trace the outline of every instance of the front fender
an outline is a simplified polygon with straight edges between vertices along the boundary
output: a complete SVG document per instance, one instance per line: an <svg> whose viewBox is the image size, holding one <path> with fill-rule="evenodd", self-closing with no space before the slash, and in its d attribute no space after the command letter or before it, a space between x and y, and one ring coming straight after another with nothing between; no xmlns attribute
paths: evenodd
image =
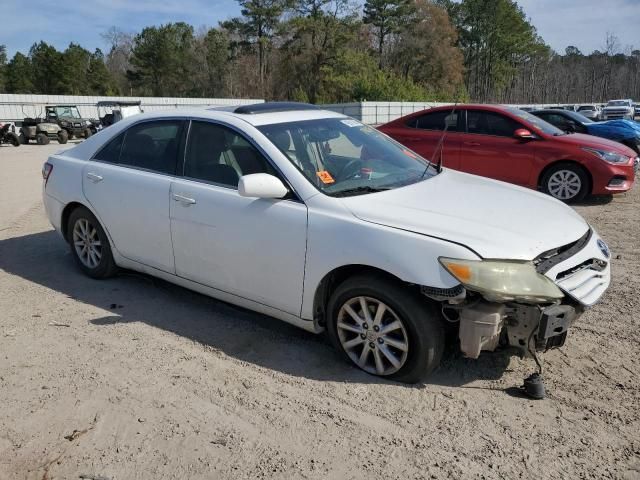
<svg viewBox="0 0 640 480"><path fill-rule="evenodd" d="M307 252L301 318L312 320L315 294L325 276L342 266L357 265L372 267L386 272L406 282L441 288L452 288L460 283L443 269L437 258L441 256L465 259L479 259L480 257L467 247L448 241L360 220L347 211L337 211L333 212L313 207L313 202L308 202L309 211Z"/></svg>

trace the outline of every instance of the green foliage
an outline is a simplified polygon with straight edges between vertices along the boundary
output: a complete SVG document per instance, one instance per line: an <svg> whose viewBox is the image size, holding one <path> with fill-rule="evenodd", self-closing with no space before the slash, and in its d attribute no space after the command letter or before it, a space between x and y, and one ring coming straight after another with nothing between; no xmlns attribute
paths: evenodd
<svg viewBox="0 0 640 480"><path fill-rule="evenodd" d="M327 76L324 97L320 99L321 103L361 101L422 101L435 100L433 94L423 87L417 85L409 79L403 78L390 71L383 71L378 68L374 59L370 54L348 50L342 54L331 75Z"/></svg>
<svg viewBox="0 0 640 480"><path fill-rule="evenodd" d="M189 89L189 80L193 64L192 49L194 40L193 27L182 22L178 22L154 27L147 27L139 34L135 36L130 60L132 68L127 72L127 76L134 86L139 87L142 93L157 96L183 96Z"/></svg>
<svg viewBox="0 0 640 480"><path fill-rule="evenodd" d="M4 92L6 88L7 62L6 45L0 45L0 92Z"/></svg>
<svg viewBox="0 0 640 480"><path fill-rule="evenodd" d="M36 91L32 82L33 76L33 70L30 59L18 51L7 66L7 91L11 93L35 93Z"/></svg>
<svg viewBox="0 0 640 480"><path fill-rule="evenodd" d="M379 65L382 66L383 53L386 39L392 34L400 32L402 26L406 25L414 9L413 4L411 0L366 0L364 5L363 20L365 24L371 24L375 29L378 42L378 47Z"/></svg>

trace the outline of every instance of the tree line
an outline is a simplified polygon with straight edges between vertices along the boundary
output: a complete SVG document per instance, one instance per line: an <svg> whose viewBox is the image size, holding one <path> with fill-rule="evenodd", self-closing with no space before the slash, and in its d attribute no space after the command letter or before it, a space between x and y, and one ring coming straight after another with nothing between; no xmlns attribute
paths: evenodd
<svg viewBox="0 0 640 480"><path fill-rule="evenodd" d="M640 98L640 50L622 49L615 37L607 34L602 51L584 54L571 45L561 54L553 51L539 35L515 0L367 0L359 7L347 0L237 0L242 10L239 16L220 23L217 27L197 29L182 22L147 27L135 34L113 27L102 35L108 46L106 55L99 49L92 52L73 42L63 52L40 40L25 54L18 52L9 60L4 46L0 45L0 92L90 95L112 95L286 99L316 103L332 103L367 100L422 101L466 101L516 103L575 103L605 100L614 97Z"/></svg>

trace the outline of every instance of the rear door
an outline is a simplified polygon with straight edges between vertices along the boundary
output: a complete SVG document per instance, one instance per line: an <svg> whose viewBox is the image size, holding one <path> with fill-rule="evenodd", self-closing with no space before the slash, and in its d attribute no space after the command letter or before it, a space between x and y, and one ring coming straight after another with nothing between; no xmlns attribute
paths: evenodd
<svg viewBox="0 0 640 480"><path fill-rule="evenodd" d="M183 130L183 120L158 120L135 124L115 138L96 154L93 161L88 162L83 171L83 192L109 234L117 251L126 258L171 273L175 272L169 220L169 196L171 180L175 173Z"/></svg>
<svg viewBox="0 0 640 480"><path fill-rule="evenodd" d="M460 161L461 171L496 179L520 185L528 185L534 159L534 146L532 141L515 138L514 133L517 129L524 128L520 123L507 116L497 112L472 109L467 109L467 132L461 135Z"/></svg>
<svg viewBox="0 0 640 480"><path fill-rule="evenodd" d="M442 152L444 165L450 168L459 169L461 137L460 132L464 130L463 114L461 110L438 110L427 112L421 115L409 118L404 125L382 130L402 144L429 160L438 161L439 151L436 151L438 144L443 136L445 126L447 126L447 132L444 139Z"/></svg>

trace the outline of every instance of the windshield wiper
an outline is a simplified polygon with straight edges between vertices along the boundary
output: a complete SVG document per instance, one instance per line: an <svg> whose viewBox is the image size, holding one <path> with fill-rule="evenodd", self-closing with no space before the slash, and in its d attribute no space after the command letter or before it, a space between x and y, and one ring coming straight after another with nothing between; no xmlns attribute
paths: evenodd
<svg viewBox="0 0 640 480"><path fill-rule="evenodd" d="M356 195L379 192L383 191L390 190L390 188L380 187L362 186L351 188L348 189L341 190L332 194L334 196L338 197Z"/></svg>

